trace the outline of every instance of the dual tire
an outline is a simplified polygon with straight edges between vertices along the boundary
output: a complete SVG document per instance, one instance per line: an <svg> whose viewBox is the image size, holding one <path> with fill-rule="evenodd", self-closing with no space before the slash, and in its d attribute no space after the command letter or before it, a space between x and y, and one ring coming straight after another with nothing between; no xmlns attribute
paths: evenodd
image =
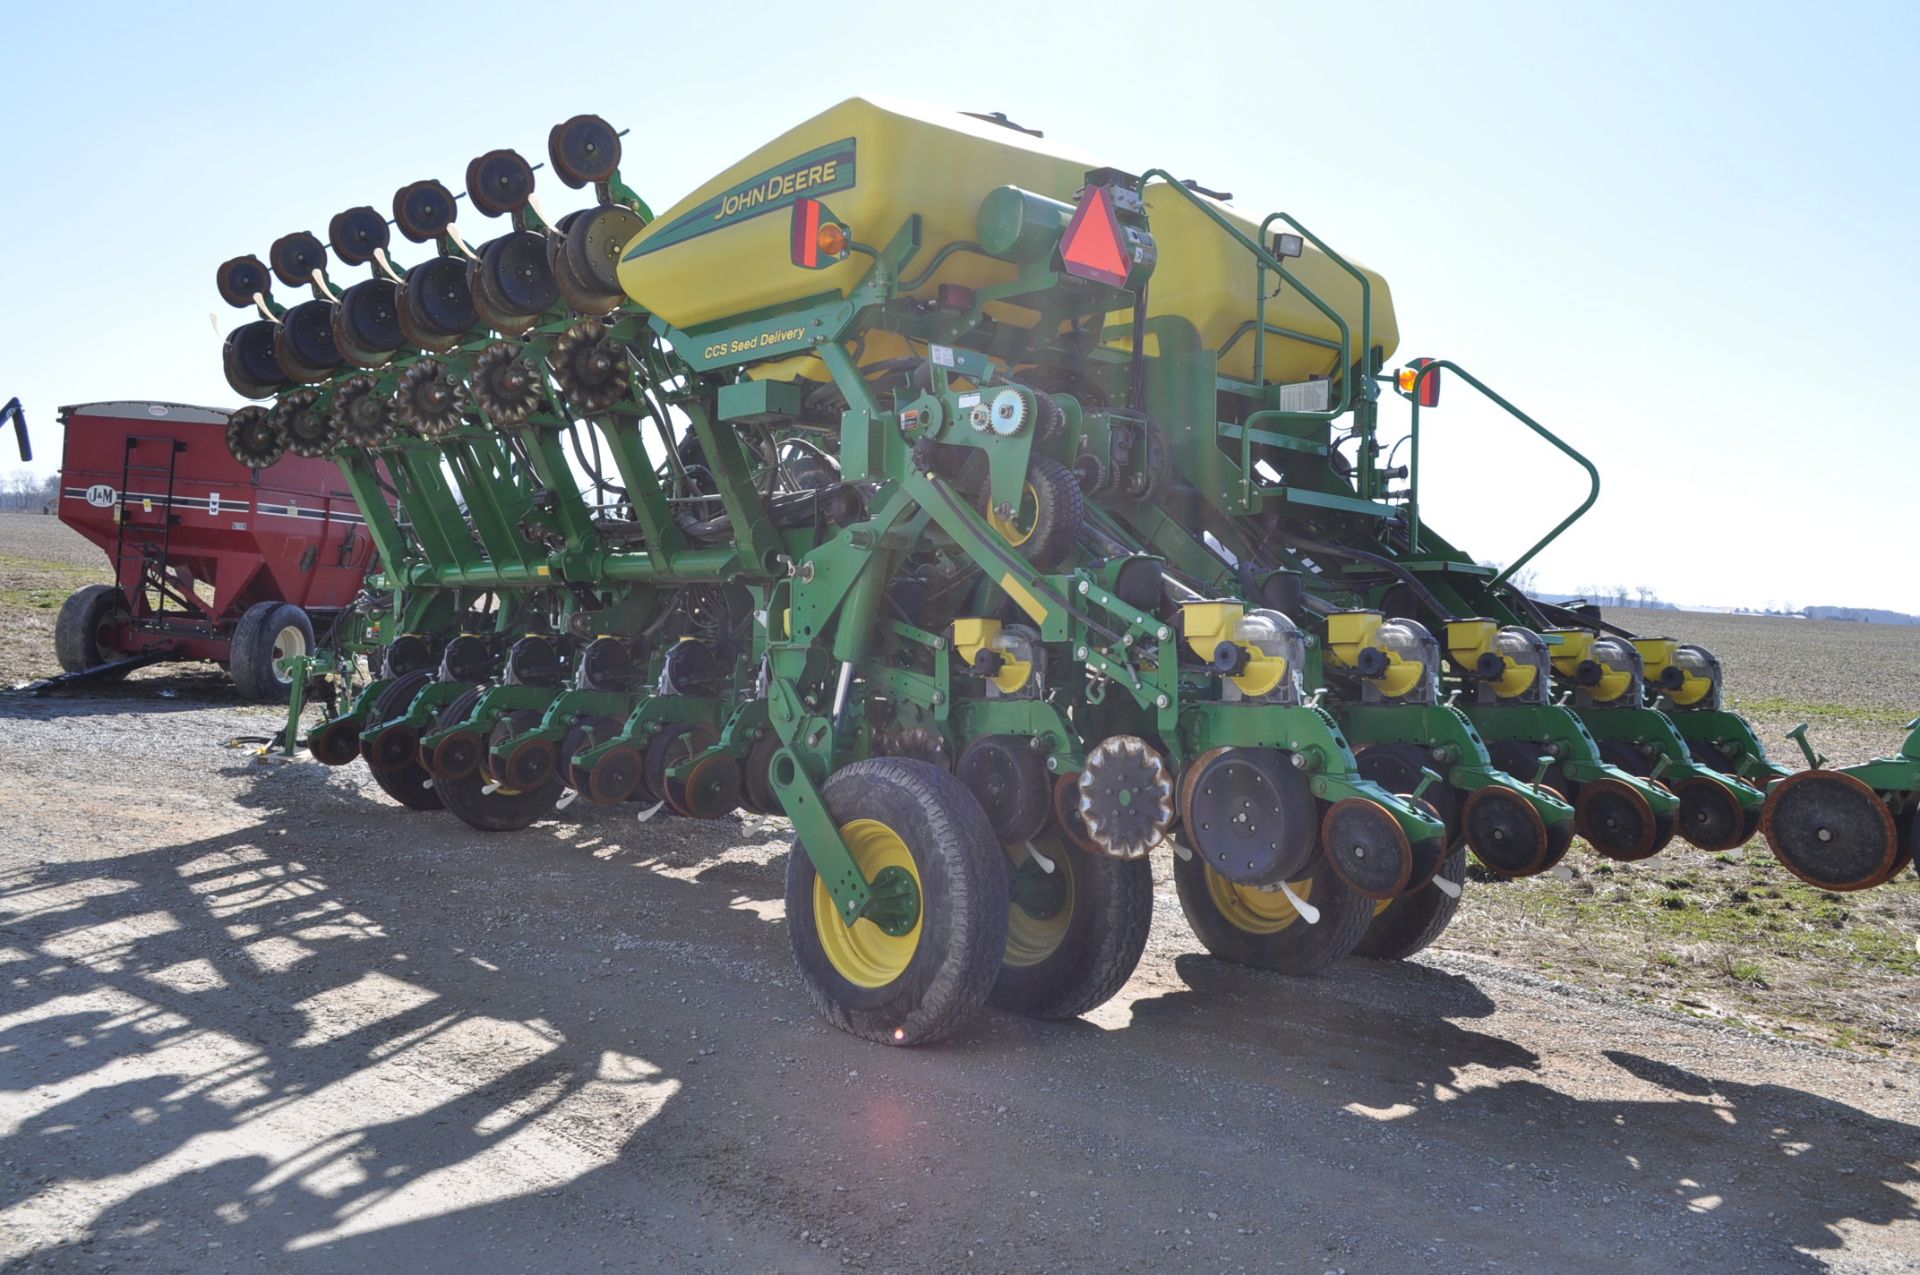
<svg viewBox="0 0 1920 1275"><path fill-rule="evenodd" d="M829 776L821 794L863 874L871 881L885 868L909 873L921 897L919 921L905 934L889 934L867 917L848 927L797 839L788 856L785 910L795 959L817 1012L841 1030L884 1044L928 1044L956 1032L987 1003L1030 1017L1069 1019L1114 996L1130 977L1145 946L1153 907L1148 865L1086 853L1054 837L1003 849L980 802L954 776L924 761L884 757L853 763ZM1038 865L1042 857L1054 865L1050 874Z"/></svg>

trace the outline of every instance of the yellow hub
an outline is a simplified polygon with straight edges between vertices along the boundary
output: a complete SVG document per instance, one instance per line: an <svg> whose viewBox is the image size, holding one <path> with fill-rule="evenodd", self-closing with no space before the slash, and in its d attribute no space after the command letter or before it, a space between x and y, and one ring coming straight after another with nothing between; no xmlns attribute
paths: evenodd
<svg viewBox="0 0 1920 1275"><path fill-rule="evenodd" d="M1003 518L991 509L986 516L990 525L1009 544L1016 547L1022 546L1030 540L1037 529L1039 520L1038 495L1032 483L1026 483L1023 487L1021 506L1012 520ZM1020 524L1024 517L1025 525Z"/></svg>
<svg viewBox="0 0 1920 1275"><path fill-rule="evenodd" d="M870 989L889 985L906 971L918 949L923 921L917 916L911 930L901 936L890 935L865 916L849 927L842 921L837 907L823 880L816 878L813 894L814 923L823 952L833 968L850 983ZM856 819L839 829L861 874L871 882L883 868L896 867L909 874L918 890L922 880L907 844L887 825L874 819Z"/></svg>
<svg viewBox="0 0 1920 1275"><path fill-rule="evenodd" d="M1209 894L1218 911L1239 930L1254 934L1275 934L1299 920L1299 914L1283 892L1276 889L1269 891L1235 883L1207 868L1206 875ZM1302 901L1310 901L1312 881L1308 879L1287 883Z"/></svg>
<svg viewBox="0 0 1920 1275"><path fill-rule="evenodd" d="M1028 911L1016 897L1010 905L1008 937L1002 962L1007 965L1022 967L1037 965L1055 953L1065 938L1071 923L1075 899L1075 885L1070 854L1054 840L1047 839L1035 844L1043 854L1054 863L1064 895L1051 914L1043 917ZM1032 859L1029 845L1024 843L1006 847L1016 872L1020 872Z"/></svg>

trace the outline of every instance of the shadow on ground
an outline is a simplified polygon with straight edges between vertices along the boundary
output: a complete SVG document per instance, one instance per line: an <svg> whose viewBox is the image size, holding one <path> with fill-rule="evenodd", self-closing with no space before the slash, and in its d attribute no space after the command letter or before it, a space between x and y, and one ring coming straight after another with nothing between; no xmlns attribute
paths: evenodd
<svg viewBox="0 0 1920 1275"><path fill-rule="evenodd" d="M965 1038L928 1051L890 1052L832 1033L808 1017L778 922L782 864L738 825L634 824L626 812L488 838L439 815L412 815L314 767L231 766L249 822L231 831L80 862L46 862L0 879L0 1116L0 1229L52 1226L39 1260L217 1268L441 1270L526 1263L728 1269L749 1251L758 1267L841 1269L840 1258L905 1261L980 1238L1007 1262L1046 1260L1048 1239L992 1201L1033 1181L1116 1223L1074 1232L1079 1260L1132 1270L1153 1222L1218 1179L1260 1220L1215 1253L1267 1244L1311 1175L1368 1200L1377 1225L1428 1189L1409 1167L1409 1138L1428 1148L1442 1183L1416 1205L1467 1222L1470 1208L1528 1207L1551 1247L1556 1201L1601 1220L1657 1209L1681 1239L1731 1228L1760 1238L1782 1266L1838 1244L1842 1226L1914 1219L1916 1129L1785 1085L1735 1083L1614 1048L1595 1053L1638 1098L1580 1099L1546 1083L1534 1052L1473 1025L1496 1007L1473 979L1420 964L1353 964L1322 980L1289 981L1186 956L1109 1023L1037 1024L993 1013Z"/></svg>

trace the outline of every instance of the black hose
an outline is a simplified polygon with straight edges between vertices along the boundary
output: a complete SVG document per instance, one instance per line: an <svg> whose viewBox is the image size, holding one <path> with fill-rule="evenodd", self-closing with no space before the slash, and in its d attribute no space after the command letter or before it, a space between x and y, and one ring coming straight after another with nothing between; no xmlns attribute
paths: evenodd
<svg viewBox="0 0 1920 1275"><path fill-rule="evenodd" d="M1315 554L1366 562L1377 566L1386 571L1415 592L1437 618L1448 621L1458 618L1418 579L1415 574L1391 559L1366 551L1319 541L1289 533L1286 538L1291 547Z"/></svg>

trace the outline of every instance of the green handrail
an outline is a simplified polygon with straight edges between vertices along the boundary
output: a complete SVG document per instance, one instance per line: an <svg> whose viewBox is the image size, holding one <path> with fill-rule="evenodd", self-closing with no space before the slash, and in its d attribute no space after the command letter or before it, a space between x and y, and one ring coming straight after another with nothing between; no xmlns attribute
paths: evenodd
<svg viewBox="0 0 1920 1275"><path fill-rule="evenodd" d="M1262 242L1266 241L1270 229L1276 221L1284 222L1354 279L1360 285L1362 305L1360 356L1363 375L1374 370L1368 364L1373 346L1371 324L1371 282L1364 272L1358 269L1290 214L1276 210L1263 219L1258 232ZM1266 295L1264 288L1264 266L1257 275L1259 291L1258 304L1260 319L1263 325ZM1262 380L1261 369L1263 365L1265 344L1263 339L1256 348L1256 384ZM1346 401L1351 401L1350 386ZM1347 382L1347 375L1343 371L1343 382Z"/></svg>
<svg viewBox="0 0 1920 1275"><path fill-rule="evenodd" d="M1352 332L1344 317L1286 269L1282 261L1224 217L1204 199L1164 169L1151 169L1140 176L1142 186L1153 177L1164 178L1168 188L1186 199L1251 253L1262 268L1274 270L1284 281L1290 282L1324 316L1334 323L1340 333L1341 368L1352 366ZM1296 419L1334 420L1351 406L1352 385L1350 377L1342 377L1342 396L1338 404L1321 411L1289 412L1285 414ZM1262 285L1259 310L1264 314L1264 289ZM1264 338L1257 349L1264 349Z"/></svg>
<svg viewBox="0 0 1920 1275"><path fill-rule="evenodd" d="M1351 407L1354 379L1347 370L1354 366L1352 332L1345 318L1290 272L1279 258L1231 223L1198 194L1165 169L1151 169L1141 175L1142 189L1152 177L1164 178L1167 188L1181 195L1252 254L1256 261L1256 382L1263 380L1266 337L1264 272L1270 268L1285 282L1289 282L1324 316L1333 322L1340 334L1341 395L1338 402L1323 410L1291 411L1275 408L1254 411L1242 424L1240 467L1243 498L1251 499L1253 434L1255 423L1270 417L1333 421ZM1370 336L1370 291L1363 280L1363 322ZM1290 216L1285 219L1306 237L1306 232ZM1354 268L1335 256L1350 273ZM1262 233L1273 217L1262 223Z"/></svg>
<svg viewBox="0 0 1920 1275"><path fill-rule="evenodd" d="M1590 509L1597 500L1600 490L1600 479L1596 468L1587 458L1454 362L1447 360L1433 360L1420 368L1411 391L1410 458L1408 500L1408 510L1412 552L1419 552L1418 484L1420 460L1420 396L1424 380L1444 368L1451 371L1585 469L1590 479L1590 490L1586 499L1526 552L1500 572L1491 583L1494 588L1505 582Z"/></svg>

